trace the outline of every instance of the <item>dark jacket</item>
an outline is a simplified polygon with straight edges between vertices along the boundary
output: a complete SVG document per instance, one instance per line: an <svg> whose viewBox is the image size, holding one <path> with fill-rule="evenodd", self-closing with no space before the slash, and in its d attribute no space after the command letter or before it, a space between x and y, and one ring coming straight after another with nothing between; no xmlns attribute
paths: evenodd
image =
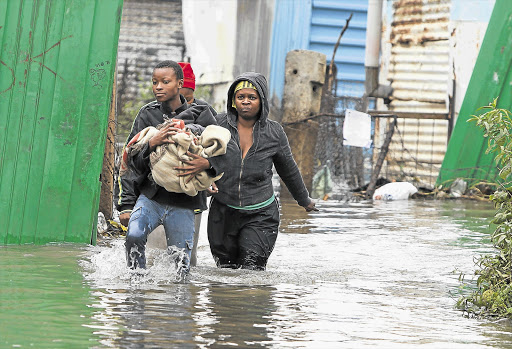
<svg viewBox="0 0 512 349"><path fill-rule="evenodd" d="M210 109L210 110L215 117L218 114L216 110L207 102L203 100L195 98L194 97L194 102L193 100L192 104L203 105L207 105Z"/></svg>
<svg viewBox="0 0 512 349"><path fill-rule="evenodd" d="M269 110L268 101L268 91L266 79L263 75L256 73L244 73L235 80L228 90L227 107L228 112L216 116L218 124L231 131L231 138L225 155L208 159L217 174L223 172L222 178L216 182L219 192L213 196L223 204L235 206L247 206L262 203L273 196L272 169L274 165L279 175L299 205L305 207L310 203L309 195L297 165L293 158L287 137L282 127L278 122L268 119ZM242 156L237 127L237 111L231 105L235 87L242 80L248 80L256 87L261 100L261 112L253 130L253 144L242 161Z"/></svg>
<svg viewBox="0 0 512 349"><path fill-rule="evenodd" d="M158 186L152 179L149 164L149 145L145 144L141 149L137 156L129 159L129 171L122 176L118 177L114 193L116 207L119 212L133 209L138 197L141 193L148 197L162 204L169 204L185 208L206 210L206 193L201 193L193 197L183 193L174 193L166 191L163 187ZM195 134L201 134L205 127L209 125L215 125L216 121L208 105L187 105L184 97L180 95L182 105L174 112L168 109L160 103L156 101L151 102L142 107L134 120L131 131L127 139L126 144L138 133L147 127L151 126L155 127L164 122L165 117L184 120L186 126Z"/></svg>

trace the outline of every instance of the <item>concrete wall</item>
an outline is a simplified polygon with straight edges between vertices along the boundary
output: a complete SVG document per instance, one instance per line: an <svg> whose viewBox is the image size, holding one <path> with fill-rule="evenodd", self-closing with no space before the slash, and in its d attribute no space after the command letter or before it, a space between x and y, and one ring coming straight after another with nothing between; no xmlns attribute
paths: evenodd
<svg viewBox="0 0 512 349"><path fill-rule="evenodd" d="M235 54L235 43L237 2L229 0L210 1L206 0L183 0L183 20L184 34L187 50L186 54L192 64L196 77L196 86L203 86L203 90L209 95L206 99L219 111L224 111L226 104L226 95L228 87L233 78L233 69Z"/></svg>
<svg viewBox="0 0 512 349"><path fill-rule="evenodd" d="M181 0L124 0L118 51L118 72L117 76L118 86L118 95L122 96L124 101L140 99L140 93L141 85L149 90L153 67L159 62L168 59L179 61L184 59L185 49L185 43L183 31Z"/></svg>
<svg viewBox="0 0 512 349"><path fill-rule="evenodd" d="M256 71L268 76L270 68L269 60L274 0L218 0L214 2L205 0L183 0L183 19L184 33L187 50L185 54L189 57L196 76L196 85L203 86L203 92L209 94L208 98L203 98L211 102L218 111L225 111L227 90L234 78L242 72L251 71Z"/></svg>

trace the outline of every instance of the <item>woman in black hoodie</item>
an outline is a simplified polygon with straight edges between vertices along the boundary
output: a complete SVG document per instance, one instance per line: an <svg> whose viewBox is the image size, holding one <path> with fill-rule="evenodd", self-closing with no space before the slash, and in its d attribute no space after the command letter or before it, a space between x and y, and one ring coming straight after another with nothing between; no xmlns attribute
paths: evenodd
<svg viewBox="0 0 512 349"><path fill-rule="evenodd" d="M293 158L285 132L279 123L268 119L269 109L267 95L268 87L264 76L257 73L244 73L235 80L228 91L227 113L217 115L217 123L231 131L231 138L225 155L208 159L214 173L224 172L223 177L217 182L218 192L213 196L208 219L208 237L212 254L218 267L243 268L257 270L264 270L277 238L279 223L279 210L272 183L273 166L298 204L308 211L317 210L309 195L299 170Z"/></svg>

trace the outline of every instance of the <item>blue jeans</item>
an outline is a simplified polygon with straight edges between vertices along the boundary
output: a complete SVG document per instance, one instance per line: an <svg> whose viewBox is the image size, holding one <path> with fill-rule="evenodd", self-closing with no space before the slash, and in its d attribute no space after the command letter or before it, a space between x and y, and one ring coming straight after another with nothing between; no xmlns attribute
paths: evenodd
<svg viewBox="0 0 512 349"><path fill-rule="evenodd" d="M142 268L146 268L145 248L147 237L152 231L160 225L164 226L167 242L168 250L174 253L181 252L181 261L177 261L175 255L175 262L184 266L186 271L189 270L191 253L193 247L194 229L194 210L167 205L163 205L141 194L138 199L130 217L125 243L128 266L133 269L138 267Z"/></svg>

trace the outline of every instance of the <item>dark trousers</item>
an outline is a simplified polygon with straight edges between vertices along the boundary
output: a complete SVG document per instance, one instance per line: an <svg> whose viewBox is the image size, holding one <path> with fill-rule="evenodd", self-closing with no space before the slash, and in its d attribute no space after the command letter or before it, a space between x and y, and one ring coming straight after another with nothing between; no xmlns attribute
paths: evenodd
<svg viewBox="0 0 512 349"><path fill-rule="evenodd" d="M266 265L277 239L279 223L279 210L277 200L264 208L253 210L240 210L231 208L212 198L208 216L208 238L211 251L218 267L240 268L258 270L265 270Z"/></svg>

